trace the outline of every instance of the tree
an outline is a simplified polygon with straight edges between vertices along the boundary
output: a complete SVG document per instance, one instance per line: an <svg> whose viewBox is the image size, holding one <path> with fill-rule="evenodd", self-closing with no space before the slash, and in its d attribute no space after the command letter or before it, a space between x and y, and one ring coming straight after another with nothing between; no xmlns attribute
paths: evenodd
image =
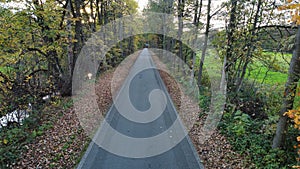
<svg viewBox="0 0 300 169"><path fill-rule="evenodd" d="M275 148L283 147L285 142L285 138L287 133L288 127L288 123L287 121L288 117L284 115L288 110L292 110L293 109L293 105L296 92L297 85L299 81L300 73L300 26L298 29L294 52L290 63L290 66L288 74L288 78L285 87L285 89L283 101L282 108L280 112L280 116L279 120L277 124L276 134L273 140L273 144L272 147Z"/></svg>
<svg viewBox="0 0 300 169"><path fill-rule="evenodd" d="M204 43L203 45L201 58L200 63L198 75L198 85L200 88L201 84L203 70L203 67L205 58L208 45L208 39L210 27L211 13L210 15L211 7L211 0L208 0L207 9L206 19L205 34L204 34L205 36Z"/></svg>
<svg viewBox="0 0 300 169"><path fill-rule="evenodd" d="M28 105L28 101L34 104L35 101L41 101L43 96L50 95L59 92L64 96L71 96L72 86L71 79L77 56L88 37L99 28L95 18L102 19L101 25L119 17L133 13L137 11L137 4L134 0L118 1L101 0L96 2L96 4L92 1L85 2L81 0L77 0L57 1L53 0L41 1L35 0L23 2L25 6L13 12L8 9L0 8L0 33L0 99L3 103L0 107L5 109L4 113L16 109L16 106L6 106L9 105ZM19 101L15 98L24 98L23 99ZM87 12L87 7L92 10ZM116 54L113 50L109 52Z"/></svg>
<svg viewBox="0 0 300 169"><path fill-rule="evenodd" d="M280 111L280 116L279 120L277 124L276 133L274 137L272 147L275 148L283 147L284 145L287 132L288 128L287 116L283 114L289 110L293 109L294 97L295 99L297 85L299 81L300 75L300 26L298 26L298 29L296 39L295 47L292 59L291 59L287 82L286 81L284 95L283 99L282 108Z"/></svg>
<svg viewBox="0 0 300 169"><path fill-rule="evenodd" d="M183 59L183 45L181 40L182 32L183 34L183 30L184 24L183 26L184 12L185 4L185 0L178 0L178 29L179 27L178 33L179 47L178 54L179 58Z"/></svg>
<svg viewBox="0 0 300 169"><path fill-rule="evenodd" d="M284 114L289 111L293 109L294 97L295 99L297 85L299 81L300 75L300 26L298 26L298 29L296 37L295 47L292 58L290 64L287 81L285 85L284 97L283 98L282 108L279 114L280 116L277 126L276 133L274 137L272 147L275 148L280 148L284 147L286 136L288 129L288 117ZM300 23L299 12L300 4L291 4L281 7L281 9L296 9L294 15L293 13L292 17L291 21L299 25Z"/></svg>
<svg viewBox="0 0 300 169"><path fill-rule="evenodd" d="M1 58L3 61L0 66L0 78L4 79L0 85L2 92L0 97L4 104L0 104L7 110L4 113L20 108L19 105L23 106L28 105L28 102L39 102L41 97L50 93L57 89L53 78L60 75L62 71L62 67L58 61L63 49L63 36L58 37L57 34L62 33L60 29L59 22L60 15L55 12L63 10L54 3L50 2L47 4L41 4L38 2L33 2L30 7L13 13L8 9L3 9L1 16L0 30L1 34L0 38ZM9 104L13 106L5 106Z"/></svg>
<svg viewBox="0 0 300 169"><path fill-rule="evenodd" d="M194 8L194 13L193 24L196 26L195 35L198 35L200 23L200 19L202 10L203 1L201 0L200 1L199 3L199 0L196 0ZM194 80L193 80L195 76L195 70L196 56L196 52L193 52L192 50L191 55L192 62L191 69L192 67L191 75L191 79L190 84L193 85ZM198 36L194 36L193 40L193 44L196 43L197 37Z"/></svg>

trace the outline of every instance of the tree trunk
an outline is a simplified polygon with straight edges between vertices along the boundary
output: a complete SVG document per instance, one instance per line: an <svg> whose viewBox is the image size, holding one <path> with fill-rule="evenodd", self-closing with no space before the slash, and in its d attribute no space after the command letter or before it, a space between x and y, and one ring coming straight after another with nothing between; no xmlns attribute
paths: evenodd
<svg viewBox="0 0 300 169"><path fill-rule="evenodd" d="M181 70L184 75L185 73L184 66L183 64L184 60L183 47L183 43L181 39L182 39L183 29L184 25L183 24L184 11L185 5L185 1L183 0L178 0L178 24L179 28L178 33L179 46L178 57L179 57L181 61L176 63L178 63L178 71L180 71Z"/></svg>
<svg viewBox="0 0 300 169"><path fill-rule="evenodd" d="M210 26L210 22L211 16L210 17L211 4L211 0L208 0L207 11L207 18L206 22L205 37L204 44L202 50L202 54L200 62L199 70L198 75L198 85L200 88L201 84L202 76L203 72L204 60L205 60L206 52L208 45L208 38Z"/></svg>
<svg viewBox="0 0 300 169"><path fill-rule="evenodd" d="M195 12L194 17L194 19L193 23L196 27L195 30L195 36L192 41L193 41L193 44L195 44L198 37L198 33L200 18L198 18L202 15L200 15L202 10L202 0L201 1L200 6L199 4L199 0L197 0L195 5L194 14ZM191 69L192 67L191 76L190 74L191 78L190 84L193 85L195 76L195 69L196 57L197 55L193 50L191 54L192 62Z"/></svg>
<svg viewBox="0 0 300 169"><path fill-rule="evenodd" d="M96 18L94 14L94 9L93 5L94 7L93 0L90 0L90 7L91 13L90 11L90 16L92 20L90 23L91 25L91 30L92 32L96 32Z"/></svg>
<svg viewBox="0 0 300 169"><path fill-rule="evenodd" d="M183 24L184 8L185 5L184 2L185 4L184 0L178 0L178 28L179 26L178 30L179 28L178 32L179 48L178 55L181 60L183 60L183 44L181 40L181 38L183 31Z"/></svg>
<svg viewBox="0 0 300 169"><path fill-rule="evenodd" d="M71 34L72 28L71 20L72 6L72 2L73 1L69 0L67 2L67 15L66 13L67 19L67 26L66 28L69 34L68 37L68 46L67 50L68 58L68 74L65 74L63 78L64 81L63 84L60 84L61 87L60 92L62 96L71 96L72 92L72 85L71 81L73 73L75 62L74 64L74 59L73 42L72 43L73 38Z"/></svg>
<svg viewBox="0 0 300 169"><path fill-rule="evenodd" d="M75 14L74 18L80 19L75 22L75 37L76 41L74 44L74 46L73 51L68 51L69 52L68 56L73 58L69 58L70 62L71 65L69 67L70 71L69 75L65 75L61 90L60 91L62 96L71 96L72 94L72 84L73 72L77 58L77 57L79 54L84 40L82 32L81 15L81 11L80 13L82 1L80 0L75 0L75 9L73 9L72 13ZM71 0L70 1L70 9L72 9L72 7Z"/></svg>
<svg viewBox="0 0 300 169"><path fill-rule="evenodd" d="M194 13L193 24L196 25L198 20L198 16L199 4L199 0L196 0L195 4Z"/></svg>
<svg viewBox="0 0 300 169"><path fill-rule="evenodd" d="M293 109L293 104L295 96L297 85L299 81L300 75L300 25L298 28L296 39L295 48L290 64L289 72L288 73L288 77L287 81L285 85L285 91L284 95L282 108L280 112L280 117L278 122L275 136L273 140L272 148L281 148L283 147L285 143L286 135L288 128L287 116L283 116L285 115L283 114L289 110Z"/></svg>
<svg viewBox="0 0 300 169"><path fill-rule="evenodd" d="M201 15L202 12L203 0L200 0L199 10L197 20L198 27L199 27Z"/></svg>
<svg viewBox="0 0 300 169"><path fill-rule="evenodd" d="M75 36L76 42L74 44L74 54L76 58L79 53L81 49L83 41L84 41L82 30L81 17L81 9L82 1L80 0L75 0L75 15L76 13L75 18L77 19L75 23Z"/></svg>
<svg viewBox="0 0 300 169"><path fill-rule="evenodd" d="M73 67L74 63L74 54L73 50L72 35L71 13L72 12L71 7L72 3L71 0L68 0L67 3L68 3L67 6L67 26L66 28L68 32L68 52L67 50L68 56L68 65L69 71L68 69L69 76L72 76Z"/></svg>
<svg viewBox="0 0 300 169"><path fill-rule="evenodd" d="M227 79L228 86L228 90L231 91L231 88L234 83L231 76L232 76L231 72L230 71L231 65L233 61L232 55L233 49L233 44L234 38L233 34L236 28L236 14L237 4L237 0L231 0L231 4L230 17L229 24L227 30L227 42L226 55L227 63L226 61L225 71L226 75L228 80Z"/></svg>

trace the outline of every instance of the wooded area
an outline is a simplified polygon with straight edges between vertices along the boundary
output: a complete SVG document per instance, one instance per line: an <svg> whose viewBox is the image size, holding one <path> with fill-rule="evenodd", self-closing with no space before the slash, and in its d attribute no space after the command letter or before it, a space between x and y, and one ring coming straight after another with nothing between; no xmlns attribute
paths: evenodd
<svg viewBox="0 0 300 169"><path fill-rule="evenodd" d="M218 129L229 141L234 150L240 154L244 154L258 168L288 168L292 166L299 168L300 142L299 130L300 122L300 91L299 87L300 69L300 5L298 1L288 0L283 2L271 0L229 0L216 3L216 0L149 0L146 8L139 12L138 3L134 0L58 0L8 1L0 0L0 116L2 116L0 128L0 168L9 168L19 160L20 152L25 151L20 147L35 140L45 107L56 105L72 95L72 80L76 62L81 50L89 39L106 25L125 16L140 15L144 11L144 18L147 19L147 12L164 13L174 15L174 26L177 31L177 39L161 34L153 34L149 33L132 36L117 43L104 57L99 59L100 66L95 76L99 77L102 73L117 67L127 56L146 47L162 49L173 53L188 66L188 70L184 66L178 68L184 75L196 80L199 91L199 106L204 111L199 114L200 118L209 112L212 95L210 77L206 67L213 66L207 64L207 58L220 57L222 64L220 89L226 97L226 105ZM190 27L195 27L192 43L196 43L201 36L201 49L195 51L185 44L183 35ZM18 111L18 121L10 121L4 119L10 112ZM178 60L174 59L169 63L170 68ZM30 117L22 123L19 121L25 117ZM43 128L43 133L48 130Z"/></svg>

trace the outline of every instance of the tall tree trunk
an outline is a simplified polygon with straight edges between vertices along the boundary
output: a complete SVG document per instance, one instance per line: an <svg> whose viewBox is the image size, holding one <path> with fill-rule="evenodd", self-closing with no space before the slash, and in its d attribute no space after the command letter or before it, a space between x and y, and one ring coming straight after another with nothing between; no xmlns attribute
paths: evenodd
<svg viewBox="0 0 300 169"><path fill-rule="evenodd" d="M199 9L197 20L198 25L199 27L201 15L202 12L203 0L200 0Z"/></svg>
<svg viewBox="0 0 300 169"><path fill-rule="evenodd" d="M76 42L74 44L74 53L76 58L79 53L81 49L82 45L82 44L84 40L82 29L81 18L81 10L82 0L75 0L75 18L77 19L75 23L75 36Z"/></svg>
<svg viewBox="0 0 300 169"><path fill-rule="evenodd" d="M72 26L71 15L72 9L71 11L72 7L71 9L72 2L73 1L69 0L66 2L68 3L67 6L67 15L66 13L67 19L67 28L66 26L68 33L68 52L67 50L68 54L68 74L71 78L73 69L74 61L74 56L72 39Z"/></svg>
<svg viewBox="0 0 300 169"><path fill-rule="evenodd" d="M233 35L236 28L236 16L237 4L237 0L231 0L231 4L230 17L229 24L227 30L227 42L226 57L227 61L226 62L225 70L226 76L228 80L227 79L228 89L230 92L233 84L234 84L232 76L231 69L232 66L229 66L234 62L232 57L233 49L233 43L234 39L235 39Z"/></svg>
<svg viewBox="0 0 300 169"><path fill-rule="evenodd" d="M198 75L198 86L201 87L201 83L203 71L204 62L205 58L208 45L208 39L210 27L210 23L211 15L210 17L211 4L211 0L208 0L207 11L207 17L206 24L205 35L204 44L202 50L202 54L200 62L199 70Z"/></svg>
<svg viewBox="0 0 300 169"><path fill-rule="evenodd" d="M193 23L195 26L198 20L199 5L199 0L196 0L195 4L194 13Z"/></svg>
<svg viewBox="0 0 300 169"><path fill-rule="evenodd" d="M70 2L70 9L74 10L71 12L76 15L73 17L77 19L75 23L75 36L76 42L74 43L73 54L69 55L69 57L73 57L69 60L71 60L70 71L70 75L66 77L65 77L63 85L61 91L61 95L64 96L71 96L72 92L72 83L73 73L75 66L76 61L79 54L84 40L82 32L81 15L81 11L80 13L82 1L80 0L75 0L75 9L72 8L71 0L69 0ZM67 51L70 52L72 51Z"/></svg>
<svg viewBox="0 0 300 169"><path fill-rule="evenodd" d="M178 0L178 30L179 28L178 32L179 48L178 55L181 60L183 60L183 44L181 40L181 38L183 31L183 24L184 8L185 4L184 0Z"/></svg>
<svg viewBox="0 0 300 169"><path fill-rule="evenodd" d="M287 81L285 85L285 91L284 95L282 108L280 112L280 117L278 122L275 136L273 140L272 148L279 148L283 147L285 143L286 135L288 129L287 116L283 116L285 115L283 114L289 110L293 109L293 104L295 96L297 85L299 81L300 75L300 25L298 28L296 39L295 48L290 64L289 72L288 73L288 77Z"/></svg>
<svg viewBox="0 0 300 169"><path fill-rule="evenodd" d="M183 64L184 60L183 51L183 43L181 39L182 38L183 30L184 25L183 24L184 11L185 5L185 1L183 0L178 0L178 24L179 28L178 33L178 41L179 39L178 45L179 43L178 57L179 57L181 61L176 63L178 63L178 71L182 70L182 74L183 72L185 75L185 70Z"/></svg>
<svg viewBox="0 0 300 169"><path fill-rule="evenodd" d="M91 0L90 1L90 8L91 12L90 13L90 17L92 20L90 24L91 24L91 31L94 32L96 31L96 18L94 14L94 6L93 2L95 1Z"/></svg>
<svg viewBox="0 0 300 169"><path fill-rule="evenodd" d="M96 15L97 19L97 22L100 26L101 24L101 16L99 4L100 3L99 0L96 0L96 13L97 17Z"/></svg>
<svg viewBox="0 0 300 169"><path fill-rule="evenodd" d="M172 39L167 37L166 35L170 28L166 27L168 26L163 26L163 31L164 35L161 35L162 42L161 44L163 49L169 51L171 51L172 46L171 42L172 44ZM162 12L168 14L172 14L173 10L173 8L174 0L163 0L163 8ZM164 18L169 16L164 16L163 21L164 22L165 22L171 18ZM162 25L164 25L163 23Z"/></svg>
<svg viewBox="0 0 300 169"><path fill-rule="evenodd" d="M196 26L195 31L195 35L192 41L193 41L193 44L197 42L196 41L198 37L198 31L200 23L198 22L200 22L200 18L198 18L202 15L200 15L202 10L202 0L201 1L199 6L199 0L197 0L195 5L194 14L194 19L193 24ZM197 54L193 51L192 50L191 56L192 60L192 64L191 69L192 67L191 75L191 79L190 84L193 85L195 76L195 70L196 56Z"/></svg>

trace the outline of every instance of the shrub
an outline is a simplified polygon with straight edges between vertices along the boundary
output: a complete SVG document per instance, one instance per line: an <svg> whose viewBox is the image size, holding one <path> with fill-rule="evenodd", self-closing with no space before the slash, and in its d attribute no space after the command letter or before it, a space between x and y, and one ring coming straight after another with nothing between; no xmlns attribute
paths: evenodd
<svg viewBox="0 0 300 169"><path fill-rule="evenodd" d="M230 113L225 113L219 127L221 131L227 138L235 151L246 156L248 158L255 164L257 168L287 168L289 164L293 164L293 160L296 154L293 150L289 149L282 150L276 149L271 148L273 136L273 133L266 133L266 121L258 119L254 119L250 118L247 114L238 111L234 114ZM292 144L293 140L288 138L287 144Z"/></svg>

